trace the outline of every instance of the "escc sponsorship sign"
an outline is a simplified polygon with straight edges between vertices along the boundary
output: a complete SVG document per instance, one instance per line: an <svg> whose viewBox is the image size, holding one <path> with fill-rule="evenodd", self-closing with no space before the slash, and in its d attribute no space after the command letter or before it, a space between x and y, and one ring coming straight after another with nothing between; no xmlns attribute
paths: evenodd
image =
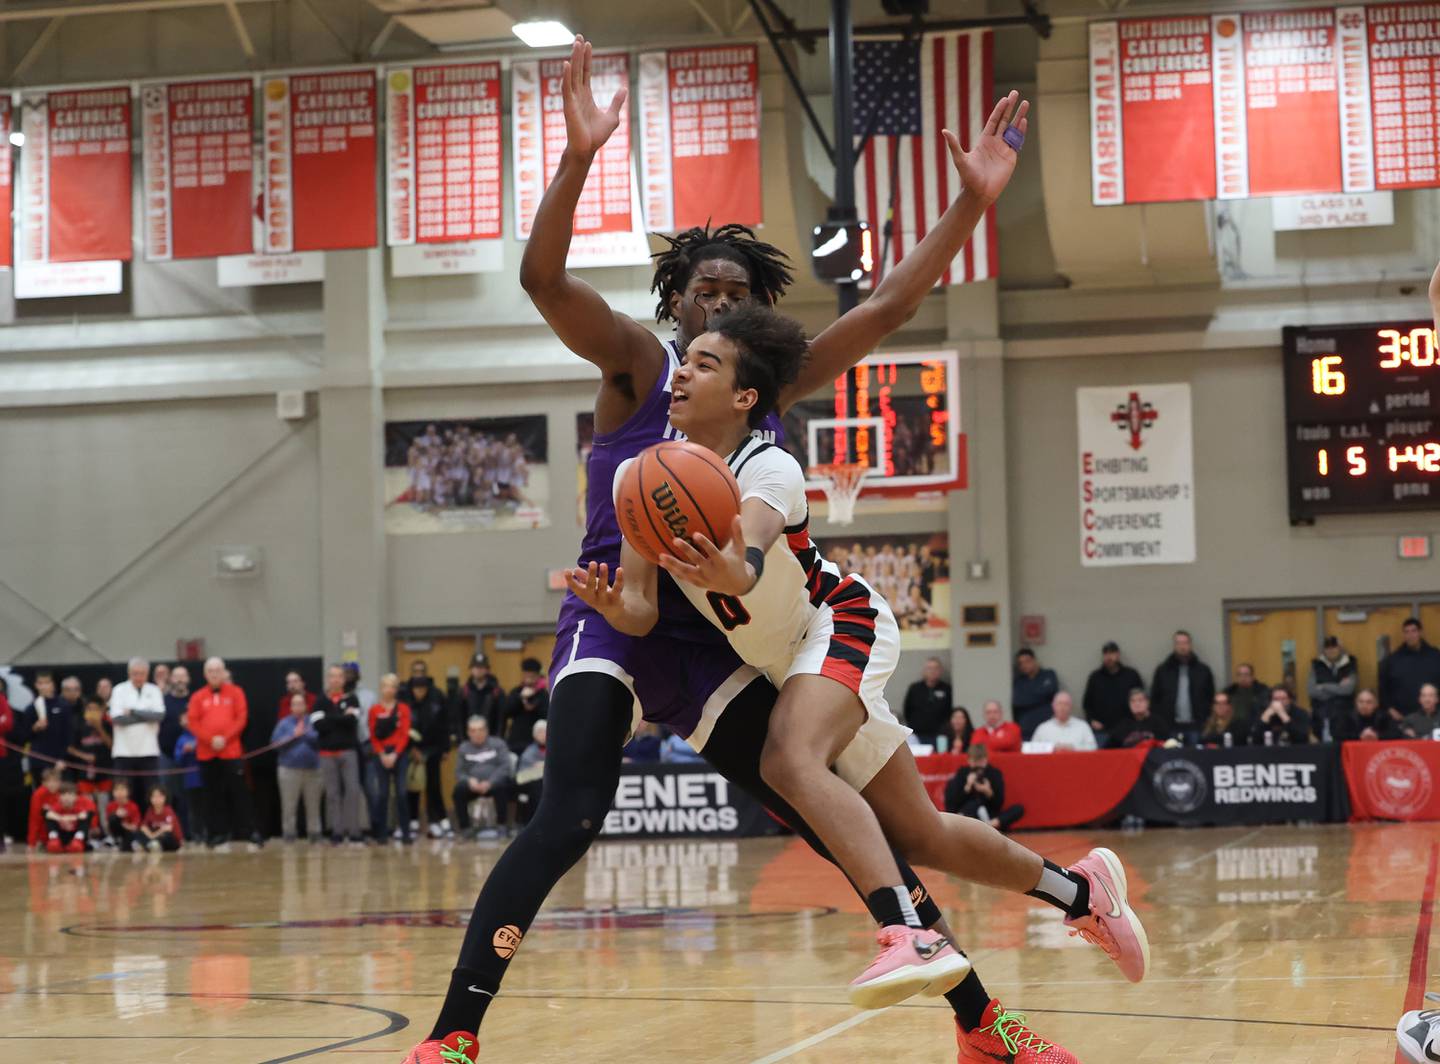
<svg viewBox="0 0 1440 1064"><path fill-rule="evenodd" d="M1298 747L1247 747L1235 749L1179 749L1151 751L1129 803L1129 811L1151 822L1184 824L1245 824L1346 819L1348 805L1339 768L1338 748L1329 744Z"/></svg>
<svg viewBox="0 0 1440 1064"><path fill-rule="evenodd" d="M777 834L779 827L758 802L706 765L698 764L624 765L612 808L606 818L601 834L611 837L637 837L679 835L731 837Z"/></svg>

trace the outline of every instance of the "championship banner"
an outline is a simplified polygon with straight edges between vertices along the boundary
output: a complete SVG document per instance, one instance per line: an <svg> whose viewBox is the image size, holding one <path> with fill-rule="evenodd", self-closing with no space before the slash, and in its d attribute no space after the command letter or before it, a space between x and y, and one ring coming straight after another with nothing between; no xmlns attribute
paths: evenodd
<svg viewBox="0 0 1440 1064"><path fill-rule="evenodd" d="M1079 456L1080 555L1084 567L1192 563L1196 558L1193 459L1190 387L1188 383L1076 389Z"/></svg>
<svg viewBox="0 0 1440 1064"><path fill-rule="evenodd" d="M567 142L562 91L563 59L534 60L511 64L512 114L515 142L513 151L516 235L528 240L539 203L554 174ZM629 231L633 226L628 105L622 109L618 127L596 156L576 210L574 232L578 236ZM629 59L627 54L593 55L590 86L598 106L607 108L616 91L629 84Z"/></svg>
<svg viewBox="0 0 1440 1064"><path fill-rule="evenodd" d="M387 242L391 247L496 240L501 236L501 87L498 61L462 64L390 68L386 74L387 114L386 174Z"/></svg>
<svg viewBox="0 0 1440 1064"><path fill-rule="evenodd" d="M13 107L11 93L0 91L0 201L8 205L12 200L12 152L4 147L9 144L9 139L13 130ZM13 231L10 211L0 211L3 216L0 220L0 268L10 268L13 262Z"/></svg>
<svg viewBox="0 0 1440 1064"><path fill-rule="evenodd" d="M1343 745L1342 755L1354 819L1409 821L1440 820L1440 787L1435 786L1440 779L1440 744L1430 740L1386 742L1348 742Z"/></svg>
<svg viewBox="0 0 1440 1064"><path fill-rule="evenodd" d="M128 85L22 95L22 130L27 141L21 154L20 195L16 213L20 224L19 256L21 263L51 263L130 260L132 253L131 162L131 97Z"/></svg>
<svg viewBox="0 0 1440 1064"><path fill-rule="evenodd" d="M254 82L248 78L145 86L142 90L141 138L144 168L143 217L147 262L251 253L253 249L253 144Z"/></svg>
<svg viewBox="0 0 1440 1064"><path fill-rule="evenodd" d="M722 837L746 837L778 834L781 827L755 799L704 763L680 764L624 764L612 806L604 822L602 834L608 837L652 837L676 835Z"/></svg>
<svg viewBox="0 0 1440 1064"><path fill-rule="evenodd" d="M272 254L374 247L376 243L377 90L374 71L368 68L311 74L268 76L263 81L263 252Z"/></svg>
<svg viewBox="0 0 1440 1064"><path fill-rule="evenodd" d="M638 82L644 214L646 230L673 232L721 219L752 226L762 223L759 81L757 47L753 46L674 49L640 54Z"/></svg>
<svg viewBox="0 0 1440 1064"><path fill-rule="evenodd" d="M1349 801L1340 768L1339 748L1333 744L1301 746L1194 749L1151 749L1125 810L1150 822L1190 826L1276 823L1299 820L1321 822L1344 821L1349 815Z"/></svg>

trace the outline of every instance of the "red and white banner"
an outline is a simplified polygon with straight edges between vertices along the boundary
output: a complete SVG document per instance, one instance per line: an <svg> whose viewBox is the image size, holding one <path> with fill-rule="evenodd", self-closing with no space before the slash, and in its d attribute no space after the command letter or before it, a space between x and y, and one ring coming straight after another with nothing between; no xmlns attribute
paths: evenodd
<svg viewBox="0 0 1440 1064"><path fill-rule="evenodd" d="M8 204L12 203L12 153L8 147L13 127L13 106L11 94L7 91L0 93L0 203ZM0 214L0 268L9 268L13 261L13 231L10 211L4 209Z"/></svg>
<svg viewBox="0 0 1440 1064"><path fill-rule="evenodd" d="M1375 188L1382 190L1437 186L1437 157L1440 141L1437 137L1437 100L1440 96L1440 7L1428 2L1366 6L1372 96L1375 119Z"/></svg>
<svg viewBox="0 0 1440 1064"><path fill-rule="evenodd" d="M516 234L521 239L528 239L539 202L555 171L567 143L561 83L564 60L517 61L511 65L512 113L515 142L513 152ZM575 214L574 233L580 235L627 232L633 228L628 105L621 113L619 125L594 160ZM607 108L616 91L629 84L629 57L624 54L593 55L590 86L598 106Z"/></svg>
<svg viewBox="0 0 1440 1064"><path fill-rule="evenodd" d="M21 190L17 211L20 226L19 255L21 262L85 262L103 260L130 260L132 251L131 151L131 94L128 85L22 95L22 130L27 141L21 155Z"/></svg>
<svg viewBox="0 0 1440 1064"><path fill-rule="evenodd" d="M497 239L501 236L502 177L500 63L478 63L392 68L387 71L387 242L391 247L421 244L448 244Z"/></svg>
<svg viewBox="0 0 1440 1064"><path fill-rule="evenodd" d="M375 247L377 240L376 166L377 162L377 90L374 70L370 68L264 78L262 201L265 253L280 254L304 251Z"/></svg>
<svg viewBox="0 0 1440 1064"><path fill-rule="evenodd" d="M254 82L248 78L144 86L142 90L141 142L144 166L143 219L147 261L158 261L250 253L253 249L253 146Z"/></svg>
<svg viewBox="0 0 1440 1064"><path fill-rule="evenodd" d="M720 220L753 226L762 223L760 122L761 112L756 46L676 49L640 54L638 84L645 226L649 231L675 231Z"/></svg>

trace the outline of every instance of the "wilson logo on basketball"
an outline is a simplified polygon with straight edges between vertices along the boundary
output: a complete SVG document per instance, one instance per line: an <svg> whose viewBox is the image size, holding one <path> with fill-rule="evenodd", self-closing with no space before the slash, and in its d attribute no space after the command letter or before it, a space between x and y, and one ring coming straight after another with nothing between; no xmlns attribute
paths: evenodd
<svg viewBox="0 0 1440 1064"><path fill-rule="evenodd" d="M686 539L688 534L688 519L681 509L669 482L665 481L650 492L650 497L659 511L659 515L675 538Z"/></svg>
<svg viewBox="0 0 1440 1064"><path fill-rule="evenodd" d="M1382 751L1372 758L1366 768L1364 778L1366 793L1377 815L1399 819L1412 816L1426 807L1432 796L1433 782L1430 770L1422 758L1409 750L1392 749Z"/></svg>
<svg viewBox="0 0 1440 1064"><path fill-rule="evenodd" d="M508 959L515 953L519 946L523 936L518 927L514 925L505 925L496 930L492 938L492 944L495 951L501 959Z"/></svg>

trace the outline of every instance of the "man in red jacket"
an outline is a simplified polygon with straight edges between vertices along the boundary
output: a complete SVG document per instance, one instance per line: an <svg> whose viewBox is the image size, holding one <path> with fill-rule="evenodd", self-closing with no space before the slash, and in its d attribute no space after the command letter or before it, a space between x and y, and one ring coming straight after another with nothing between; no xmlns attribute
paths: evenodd
<svg viewBox="0 0 1440 1064"><path fill-rule="evenodd" d="M202 796L206 804L206 823L209 830L211 847L221 852L229 852L231 835L250 838L251 851L259 849L264 839L253 828L250 794L244 782L241 739L248 717L248 705L244 692L228 680L228 671L222 658L212 657L204 665L205 686L191 696L188 708L188 727L197 738L196 753L202 778Z"/></svg>
<svg viewBox="0 0 1440 1064"><path fill-rule="evenodd" d="M1020 726L1012 721L1004 721L1002 704L995 700L989 700L983 706L985 726L975 731L971 740L972 744L984 744L990 753L1017 752L1021 749L1022 739Z"/></svg>

